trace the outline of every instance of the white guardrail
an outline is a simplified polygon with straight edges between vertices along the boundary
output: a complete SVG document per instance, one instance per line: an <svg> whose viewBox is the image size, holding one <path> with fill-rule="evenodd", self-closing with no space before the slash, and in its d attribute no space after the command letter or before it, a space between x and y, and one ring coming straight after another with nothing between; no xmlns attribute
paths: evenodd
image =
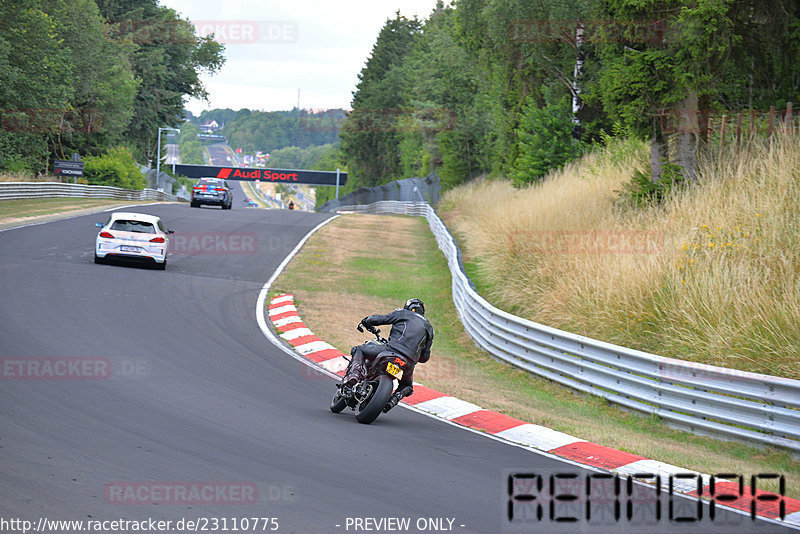
<svg viewBox="0 0 800 534"><path fill-rule="evenodd" d="M53 182L0 182L0 200L15 200L37 198L72 197L91 198L108 198L122 200L182 201L187 201L176 196L152 189L132 190L107 186L77 184Z"/></svg>
<svg viewBox="0 0 800 534"><path fill-rule="evenodd" d="M787 449L795 456L800 455L800 380L796 380L729 369L659 356L599 341L549 327L512 315L493 306L476 293L463 270L457 245L444 224L427 203L384 201L364 206L339 207L338 212L350 212L417 215L426 217L441 249L447 258L452 277L452 292L455 306L466 329L479 346L498 359L540 376L580 391L600 396L621 406L661 417L671 425L697 433Z"/></svg>

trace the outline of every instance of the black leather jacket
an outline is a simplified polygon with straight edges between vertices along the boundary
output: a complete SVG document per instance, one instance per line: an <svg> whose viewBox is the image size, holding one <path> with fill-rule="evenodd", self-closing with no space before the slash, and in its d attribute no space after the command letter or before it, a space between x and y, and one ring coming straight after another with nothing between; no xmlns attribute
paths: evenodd
<svg viewBox="0 0 800 534"><path fill-rule="evenodd" d="M430 357L430 351L434 335L434 329L428 320L424 316L402 308L385 315L374 315L366 317L361 322L367 326L374 327L380 325L392 325L389 336L388 347L411 360L414 364L427 362Z"/></svg>

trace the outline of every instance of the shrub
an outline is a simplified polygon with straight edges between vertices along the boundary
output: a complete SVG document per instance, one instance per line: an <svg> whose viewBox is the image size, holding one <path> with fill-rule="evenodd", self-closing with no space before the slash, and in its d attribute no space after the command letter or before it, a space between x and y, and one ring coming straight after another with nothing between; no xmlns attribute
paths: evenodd
<svg viewBox="0 0 800 534"><path fill-rule="evenodd" d="M129 189L144 189L147 183L143 174L139 169L130 150L125 147L114 147L101 156L89 156L84 158L84 174L89 184L111 186Z"/></svg>
<svg viewBox="0 0 800 534"><path fill-rule="evenodd" d="M639 207L656 204L662 204L673 190L685 184L685 180L680 166L665 160L662 164L662 179L654 183L650 172L639 169L635 170L631 179L619 193L620 201L629 202Z"/></svg>
<svg viewBox="0 0 800 534"><path fill-rule="evenodd" d="M581 151L579 143L572 135L571 109L569 100L565 98L539 109L534 98L529 97L520 117L520 125L517 130L519 151L513 167L512 180L517 187L539 180L552 170L560 169L564 164L580 155Z"/></svg>
<svg viewBox="0 0 800 534"><path fill-rule="evenodd" d="M4 131L0 130L0 169L11 173L32 176L36 173L46 171L46 166L48 159L48 149L45 141L42 136L30 133L21 133Z"/></svg>

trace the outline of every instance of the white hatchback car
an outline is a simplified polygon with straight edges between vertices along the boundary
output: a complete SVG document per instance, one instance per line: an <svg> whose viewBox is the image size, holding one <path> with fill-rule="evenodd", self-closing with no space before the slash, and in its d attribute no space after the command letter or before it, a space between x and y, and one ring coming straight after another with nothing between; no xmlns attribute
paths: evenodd
<svg viewBox="0 0 800 534"><path fill-rule="evenodd" d="M126 212L114 212L106 223L95 223L97 227L101 229L96 238L95 253L95 263L104 263L111 259L142 261L155 264L158 269L165 270L167 263L167 254L169 242L169 235L174 231L166 229L159 217L146 214Z"/></svg>

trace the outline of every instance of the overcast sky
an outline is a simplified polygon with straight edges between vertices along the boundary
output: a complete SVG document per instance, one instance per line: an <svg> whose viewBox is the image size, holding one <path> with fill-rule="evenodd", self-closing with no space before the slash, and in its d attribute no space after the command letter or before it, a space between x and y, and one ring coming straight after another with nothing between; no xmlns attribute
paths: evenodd
<svg viewBox="0 0 800 534"><path fill-rule="evenodd" d="M209 103L193 99L187 102L187 108L196 115L204 109L221 108L264 110L289 110L298 104L298 88L300 107L320 109L341 108L349 109L358 74L368 58L381 27L399 9L402 15L411 18L416 15L421 19L427 18L434 8L436 0L207 0L161 0L161 4L172 8L193 22L202 36L213 30L218 39L225 42L226 64L217 74L203 79L209 94Z"/></svg>

